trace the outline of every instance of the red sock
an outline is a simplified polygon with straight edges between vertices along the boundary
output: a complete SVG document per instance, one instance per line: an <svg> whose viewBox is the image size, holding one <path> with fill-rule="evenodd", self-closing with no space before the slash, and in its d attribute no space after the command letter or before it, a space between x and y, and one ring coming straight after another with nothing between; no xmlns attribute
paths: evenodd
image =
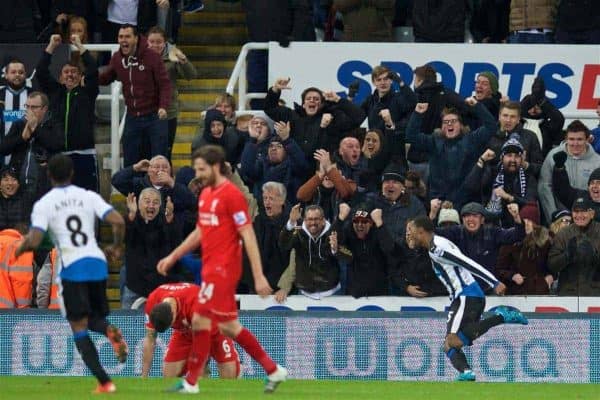
<svg viewBox="0 0 600 400"><path fill-rule="evenodd" d="M234 339L237 343L241 345L244 350L255 360L262 366L267 374L270 374L276 371L277 367L275 363L264 350L254 335L250 331L244 328L242 330Z"/></svg>
<svg viewBox="0 0 600 400"><path fill-rule="evenodd" d="M202 373L210 352L210 330L201 330L193 333L192 347L187 362L187 371L186 380L189 384L194 385L196 384L199 377Z"/></svg>

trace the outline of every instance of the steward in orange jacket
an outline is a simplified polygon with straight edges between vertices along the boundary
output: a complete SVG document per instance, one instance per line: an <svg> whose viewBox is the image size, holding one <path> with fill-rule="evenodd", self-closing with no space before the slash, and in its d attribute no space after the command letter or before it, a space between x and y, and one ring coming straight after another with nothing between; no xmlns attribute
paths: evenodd
<svg viewBox="0 0 600 400"><path fill-rule="evenodd" d="M33 252L26 252L16 259L15 251L23 237L17 230L11 229L0 230L0 309L5 308L25 308L30 307L32 299L33 275Z"/></svg>

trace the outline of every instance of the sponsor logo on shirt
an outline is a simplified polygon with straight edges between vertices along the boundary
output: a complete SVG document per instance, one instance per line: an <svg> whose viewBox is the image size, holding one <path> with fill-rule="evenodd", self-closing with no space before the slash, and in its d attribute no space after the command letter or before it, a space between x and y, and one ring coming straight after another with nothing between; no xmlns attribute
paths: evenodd
<svg viewBox="0 0 600 400"><path fill-rule="evenodd" d="M234 221L236 225L240 226L245 224L247 223L247 219L246 214L244 211L237 211L233 216Z"/></svg>
<svg viewBox="0 0 600 400"><path fill-rule="evenodd" d="M199 212L199 221L201 226L218 226L219 224L219 220L216 214L215 214L208 212Z"/></svg>
<svg viewBox="0 0 600 400"><path fill-rule="evenodd" d="M11 123L19 120L23 118L25 114L25 110L7 110L3 111L3 118L6 123L11 122Z"/></svg>

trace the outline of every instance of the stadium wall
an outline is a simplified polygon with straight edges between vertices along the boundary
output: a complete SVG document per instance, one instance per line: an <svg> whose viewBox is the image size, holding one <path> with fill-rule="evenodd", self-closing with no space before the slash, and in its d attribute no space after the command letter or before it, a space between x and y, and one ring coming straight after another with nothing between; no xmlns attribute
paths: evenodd
<svg viewBox="0 0 600 400"><path fill-rule="evenodd" d="M290 90L282 91L282 98L289 104L300 101L301 93L305 88L315 86L325 90L332 90L345 97L349 85L357 79L360 83L358 92L354 101L359 103L373 91L370 75L374 66L383 65L400 74L405 84L412 86L413 70L419 65L430 64L437 70L439 80L462 96L467 97L473 95L477 73L490 70L499 77L499 88L501 93L517 101L529 93L535 76L541 76L545 81L548 99L569 119L576 118L596 120L596 116L593 112L600 97L600 46L582 45L475 44L405 43L351 43L347 42L331 43L292 42L289 47L281 47L275 42L269 42L269 84L279 77L291 77Z"/></svg>
<svg viewBox="0 0 600 400"><path fill-rule="evenodd" d="M445 381L454 379L456 374L444 356L441 345L445 330L445 312L289 312L242 311L240 317L243 323L253 331L276 361L288 367L294 379L407 380ZM532 313L528 326L504 325L492 329L466 352L481 381L513 382L560 382L581 383L600 382L600 320L596 314L586 313L544 314ZM75 348L68 325L57 311L11 310L0 312L0 375L87 375L86 370ZM118 365L107 338L92 334L100 353L101 360L111 375L135 376L140 374L144 328L144 315L136 311L114 312L109 319L121 327L129 343L130 356L126 363ZM263 373L260 367L241 351L244 378L263 378ZM152 375L159 375L161 368L161 360L168 337L167 333L159 335Z"/></svg>

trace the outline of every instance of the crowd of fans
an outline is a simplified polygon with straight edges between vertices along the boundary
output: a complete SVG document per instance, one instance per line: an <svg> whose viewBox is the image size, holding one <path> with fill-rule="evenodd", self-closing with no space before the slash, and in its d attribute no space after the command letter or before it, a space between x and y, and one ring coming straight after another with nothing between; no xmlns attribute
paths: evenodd
<svg viewBox="0 0 600 400"><path fill-rule="evenodd" d="M280 98L292 78L279 78L268 88L262 111L237 116L235 99L227 94L218 96L213 106L203 114L203 128L192 143L193 151L209 143L223 146L228 163L227 176L244 192L254 221L265 275L281 303L292 292L316 299L341 294L362 297L390 295L420 297L444 295L445 289L434 275L427 251L406 246L406 222L425 214L438 225L436 233L450 239L466 254L507 283L509 294L600 295L600 126L592 131L578 119L565 124L563 115L546 96L545 82L538 76L524 99L508 99L498 91L498 76L483 70L476 78L474 95L465 99L437 80L437 73L429 64L415 68L413 77L403 77L383 66L374 67L371 76L374 92L359 104L352 86L346 95L315 87L304 88L299 103L288 108ZM159 21L160 9L198 8L197 2L139 1L135 10L119 1L104 1L108 15L100 29L89 2L52 1L50 22L37 32L32 24L30 37L23 25L0 25L1 38L11 28L16 42L30 42L45 36L46 44L36 68L38 88L27 86L25 65L16 58L6 63L2 109L0 153L4 160L0 175L0 236L16 237L27 226L32 204L49 190L45 169L48 157L60 151L70 155L76 164L74 183L90 190L99 191L94 135L95 103L99 86L121 80L127 111L123 139L124 167L112 176L112 185L127 198L127 236L121 286L122 306L128 308L163 283L186 280L199 282L200 255L190 254L164 278L154 268L195 226L197 197L202 185L195 177L196 154L192 153L189 166L174 173L170 161L177 125L177 79L193 79L197 73L183 52L169 42L176 38L176 29L152 26ZM416 41L464 41L466 2L395 1L396 18L410 6ZM353 17L386 18L394 15L394 2L333 1L294 2L296 15L286 21L303 22L315 34L313 20L331 21L333 12L342 15L347 40L374 25L363 21L352 25ZM475 15L505 16L510 30L500 23L480 41L534 41L521 30L542 29L528 34L546 40L577 36L561 24L567 2L560 2L558 19L550 25L514 25L520 2L479 2L470 23L473 30ZM38 285L38 306L53 306L56 290L52 286L56 255L49 241L45 251L36 252L36 265L43 266ZM423 5L444 3L448 37L426 36L418 23L434 23L421 18ZM101 31L103 41L118 42L120 48L99 72L100 59L82 45ZM75 48L55 79L48 69L56 49L63 42ZM253 293L252 275L245 271L238 293ZM35 16L37 2L21 0ZM253 5L264 2L244 2L250 19ZM492 7L503 7L504 13L492 14ZM15 1L10 10L25 12ZM378 9L380 3L389 6L386 12ZM414 88L403 83L405 79L414 81Z"/></svg>

